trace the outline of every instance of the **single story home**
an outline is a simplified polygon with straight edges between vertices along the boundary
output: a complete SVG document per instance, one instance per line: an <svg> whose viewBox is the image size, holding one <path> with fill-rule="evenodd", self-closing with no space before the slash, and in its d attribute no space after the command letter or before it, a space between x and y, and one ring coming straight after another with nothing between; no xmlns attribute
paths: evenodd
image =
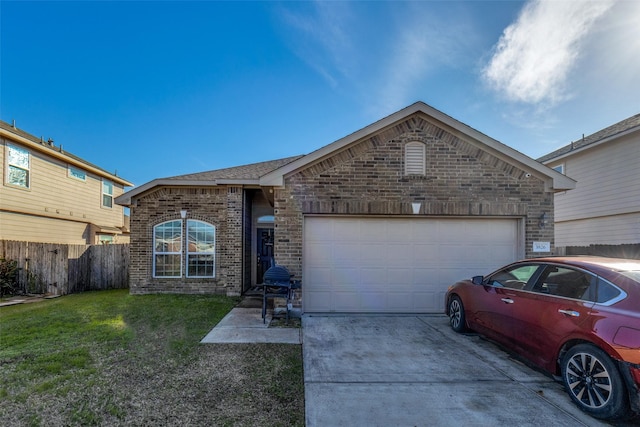
<svg viewBox="0 0 640 427"><path fill-rule="evenodd" d="M303 312L388 313L418 313L441 312L445 290L456 280L487 273L504 264L525 257L553 254L554 248L554 193L575 188L574 180L485 135L420 101L307 155L230 168L153 180L118 197L115 202L131 208L131 293L218 293L238 296L259 283L271 257L302 281L300 301Z"/></svg>

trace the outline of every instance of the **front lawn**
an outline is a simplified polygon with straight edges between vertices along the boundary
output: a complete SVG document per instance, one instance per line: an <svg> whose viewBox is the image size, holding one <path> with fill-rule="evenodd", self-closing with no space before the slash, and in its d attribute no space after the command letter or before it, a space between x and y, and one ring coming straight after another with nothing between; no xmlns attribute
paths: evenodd
<svg viewBox="0 0 640 427"><path fill-rule="evenodd" d="M160 295L131 296L126 289L83 293L40 302L0 308L0 421L7 426L136 425L246 426L275 426L304 425L304 393L301 346L274 344L198 344L208 331L237 303L236 299L216 296Z"/></svg>

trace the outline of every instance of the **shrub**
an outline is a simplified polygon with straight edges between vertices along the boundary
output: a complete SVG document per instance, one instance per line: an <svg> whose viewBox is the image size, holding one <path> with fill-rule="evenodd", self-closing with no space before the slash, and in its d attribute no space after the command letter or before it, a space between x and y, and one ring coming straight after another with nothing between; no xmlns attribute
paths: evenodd
<svg viewBox="0 0 640 427"><path fill-rule="evenodd" d="M0 297L6 295L13 295L17 293L17 286L18 272L19 270L17 261L13 260L8 260L4 258L0 258Z"/></svg>

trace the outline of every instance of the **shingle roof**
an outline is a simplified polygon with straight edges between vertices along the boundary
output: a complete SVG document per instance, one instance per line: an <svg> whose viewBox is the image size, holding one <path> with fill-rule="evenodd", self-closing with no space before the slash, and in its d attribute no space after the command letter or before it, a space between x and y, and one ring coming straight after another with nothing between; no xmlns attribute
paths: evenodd
<svg viewBox="0 0 640 427"><path fill-rule="evenodd" d="M304 156L300 155L291 157L239 166L221 169L163 178L167 180L207 181L222 180L257 180L262 176Z"/></svg>
<svg viewBox="0 0 640 427"><path fill-rule="evenodd" d="M11 133L12 134L23 138L34 143L38 144L40 151L45 152L51 151L51 154L55 153L65 157L70 160L74 161L100 172L103 175L119 182L126 186L132 186L133 184L116 175L102 168L79 157L65 150L63 150L62 145L58 146L53 145L53 141L50 143L42 138L39 138L8 123L0 120L0 128Z"/></svg>
<svg viewBox="0 0 640 427"><path fill-rule="evenodd" d="M588 146L619 134L623 133L640 126L640 113L639 113L595 133L585 137L580 140L571 143L557 150L537 159L538 161L543 163L571 152Z"/></svg>

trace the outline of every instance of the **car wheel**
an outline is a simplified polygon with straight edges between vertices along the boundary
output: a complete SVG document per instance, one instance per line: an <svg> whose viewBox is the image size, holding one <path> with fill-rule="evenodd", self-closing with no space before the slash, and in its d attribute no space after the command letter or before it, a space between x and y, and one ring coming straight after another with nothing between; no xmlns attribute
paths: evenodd
<svg viewBox="0 0 640 427"><path fill-rule="evenodd" d="M453 330L457 332L463 332L467 329L466 326L466 318L462 302L459 297L453 296L449 301L448 311L450 324Z"/></svg>
<svg viewBox="0 0 640 427"><path fill-rule="evenodd" d="M590 344L580 344L569 349L562 359L562 376L565 387L573 401L584 411L597 418L608 419L620 418L626 415L628 408L628 404L625 385L616 366L609 356L602 350Z"/></svg>

